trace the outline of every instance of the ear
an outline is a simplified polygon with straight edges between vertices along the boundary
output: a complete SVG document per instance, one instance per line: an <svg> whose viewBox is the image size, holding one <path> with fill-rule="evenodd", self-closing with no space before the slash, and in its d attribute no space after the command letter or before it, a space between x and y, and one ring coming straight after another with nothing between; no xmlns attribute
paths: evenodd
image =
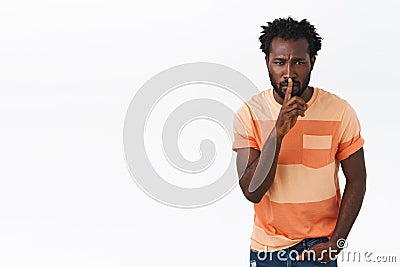
<svg viewBox="0 0 400 267"><path fill-rule="evenodd" d="M311 57L310 62L311 60L311 69L312 71L316 58L316 56L312 56L314 57Z"/></svg>
<svg viewBox="0 0 400 267"><path fill-rule="evenodd" d="M265 57L265 61L268 68L269 62L269 56L267 55Z"/></svg>

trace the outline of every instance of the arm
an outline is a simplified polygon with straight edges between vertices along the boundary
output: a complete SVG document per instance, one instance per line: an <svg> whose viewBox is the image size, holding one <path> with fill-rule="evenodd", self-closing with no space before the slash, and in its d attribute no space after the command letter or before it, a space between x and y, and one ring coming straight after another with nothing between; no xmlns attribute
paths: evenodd
<svg viewBox="0 0 400 267"><path fill-rule="evenodd" d="M334 243L339 239L346 239L357 216L360 211L366 189L366 173L363 147L349 157L341 161L342 170L346 178L346 183L340 209L337 223L331 239Z"/></svg>
<svg viewBox="0 0 400 267"><path fill-rule="evenodd" d="M250 201L257 204L262 198L272 184L275 176L278 158L280 150L282 139L276 136L275 126L263 147L261 151L251 148L242 148L237 150L237 167L238 175L240 178L239 184L245 197ZM276 151L272 154L270 151Z"/></svg>
<svg viewBox="0 0 400 267"><path fill-rule="evenodd" d="M282 142L284 137L295 124L299 115L304 117L304 113L307 108L305 101L301 98L296 96L291 99L292 85L292 80L289 78L289 83L282 106L275 125L263 146L261 151L251 148L242 148L237 150L237 171L240 179L239 183L243 193L248 200L254 203L260 202L265 193L266 193L273 183L276 172L277 164Z"/></svg>

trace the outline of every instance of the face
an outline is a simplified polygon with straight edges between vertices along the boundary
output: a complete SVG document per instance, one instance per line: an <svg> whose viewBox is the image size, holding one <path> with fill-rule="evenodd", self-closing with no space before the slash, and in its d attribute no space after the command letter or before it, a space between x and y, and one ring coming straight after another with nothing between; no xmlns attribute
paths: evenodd
<svg viewBox="0 0 400 267"><path fill-rule="evenodd" d="M311 58L308 52L308 41L304 38L296 40L287 40L277 37L272 40L270 48L270 54L266 58L267 68L268 68L270 80L274 90L279 97L283 99L288 85L288 78L292 78L293 81L292 96L301 96L308 86L312 69L315 61L315 57Z"/></svg>

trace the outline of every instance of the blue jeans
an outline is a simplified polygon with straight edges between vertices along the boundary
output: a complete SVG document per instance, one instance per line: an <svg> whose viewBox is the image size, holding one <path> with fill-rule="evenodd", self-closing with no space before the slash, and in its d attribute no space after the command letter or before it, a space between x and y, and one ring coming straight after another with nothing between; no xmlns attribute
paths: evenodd
<svg viewBox="0 0 400 267"><path fill-rule="evenodd" d="M291 266L302 267L321 266L330 267L337 267L337 260L335 259L327 263L319 262L317 258L314 262L314 260L296 260L297 256L315 244L328 241L328 238L324 237L320 238L308 238L303 240L299 243L293 246L286 249L281 250L272 252L266 252L250 249L250 267L264 267L268 266L277 267L287 267ZM308 254L312 256L312 254Z"/></svg>

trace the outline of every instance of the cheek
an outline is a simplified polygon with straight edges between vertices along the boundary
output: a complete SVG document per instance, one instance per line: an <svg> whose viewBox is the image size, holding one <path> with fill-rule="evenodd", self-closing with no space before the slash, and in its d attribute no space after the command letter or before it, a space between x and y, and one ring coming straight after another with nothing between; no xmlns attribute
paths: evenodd
<svg viewBox="0 0 400 267"><path fill-rule="evenodd" d="M278 76L276 74L270 73L270 80L277 85L278 85L280 80Z"/></svg>
<svg viewBox="0 0 400 267"><path fill-rule="evenodd" d="M308 79L310 75L310 71L311 70L307 69L305 70L304 70L298 73L299 74L299 78L301 79L299 79L301 83L307 82Z"/></svg>
<svg viewBox="0 0 400 267"><path fill-rule="evenodd" d="M282 75L283 77L283 72L281 68L277 67L271 67L270 70L270 74L275 80L279 80Z"/></svg>

